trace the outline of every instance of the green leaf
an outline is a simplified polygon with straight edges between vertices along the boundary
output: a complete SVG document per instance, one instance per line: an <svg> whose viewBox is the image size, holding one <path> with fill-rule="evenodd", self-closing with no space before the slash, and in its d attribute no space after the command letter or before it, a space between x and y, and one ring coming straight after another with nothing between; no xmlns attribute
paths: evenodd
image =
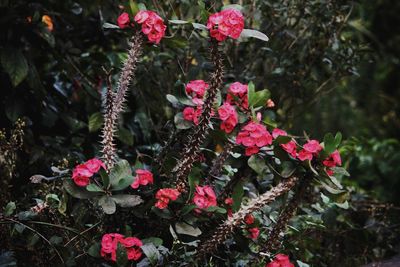
<svg viewBox="0 0 400 267"><path fill-rule="evenodd" d="M133 207L143 203L143 201L140 196L136 195L132 195L124 194L122 195L116 195L112 196L112 198L115 202L115 203L121 207Z"/></svg>
<svg viewBox="0 0 400 267"><path fill-rule="evenodd" d="M216 206L213 206L209 207L205 210L208 212L213 212L217 213L224 214L227 212L226 209L225 209L221 207Z"/></svg>
<svg viewBox="0 0 400 267"><path fill-rule="evenodd" d="M90 192L103 192L104 190L95 184L93 183L90 184L86 186L86 190Z"/></svg>
<svg viewBox="0 0 400 267"><path fill-rule="evenodd" d="M131 168L127 160L120 160L120 161L116 163L114 167L111 171L109 177L112 188L112 190L122 190L129 186L129 185L133 183L134 177L133 177Z"/></svg>
<svg viewBox="0 0 400 267"><path fill-rule="evenodd" d="M235 186L233 190L232 196L233 202L232 209L234 212L239 210L241 205L242 200L244 193L243 185L243 181L239 181Z"/></svg>
<svg viewBox="0 0 400 267"><path fill-rule="evenodd" d="M101 247L100 243L96 243L94 244L88 249L87 253L91 256L96 258L100 258L101 257L100 253Z"/></svg>
<svg viewBox="0 0 400 267"><path fill-rule="evenodd" d="M256 92L255 89L253 81L248 84L248 98L249 106L254 108L263 106L265 105L267 100L270 98L270 94L269 90L265 89Z"/></svg>
<svg viewBox="0 0 400 267"><path fill-rule="evenodd" d="M141 246L141 249L146 256L149 261L150 261L151 265L155 266L158 262L159 258L161 257L159 252L156 247L152 244L145 244Z"/></svg>
<svg viewBox="0 0 400 267"><path fill-rule="evenodd" d="M117 266L126 266L128 262L127 252L125 247L120 243L118 243L116 254L116 260Z"/></svg>
<svg viewBox="0 0 400 267"><path fill-rule="evenodd" d="M344 209L348 209L349 208L349 204L348 201L343 202L345 203L333 203L340 208Z"/></svg>
<svg viewBox="0 0 400 267"><path fill-rule="evenodd" d="M119 26L114 24L108 23L107 22L103 24L103 28L110 29L119 29Z"/></svg>
<svg viewBox="0 0 400 267"><path fill-rule="evenodd" d="M193 195L195 188L199 183L201 176L200 170L196 168L194 168L191 173L190 173L188 177L189 187L190 188L189 192L188 199L191 199Z"/></svg>
<svg viewBox="0 0 400 267"><path fill-rule="evenodd" d="M14 87L18 86L28 75L28 64L26 59L20 50L8 48L2 50L1 55L1 64L6 73L9 75L11 82Z"/></svg>
<svg viewBox="0 0 400 267"><path fill-rule="evenodd" d="M169 94L168 95L167 93L166 98L174 107L176 107L180 105L179 99L178 101L178 98L173 95Z"/></svg>
<svg viewBox="0 0 400 267"><path fill-rule="evenodd" d="M98 205L101 206L104 212L104 213L109 214L114 214L116 210L116 204L114 200L111 197L107 196L102 196L98 201Z"/></svg>
<svg viewBox="0 0 400 267"><path fill-rule="evenodd" d="M88 124L89 132L94 132L98 130L102 127L103 123L103 117L102 113L98 112L96 112L91 115L88 120Z"/></svg>
<svg viewBox="0 0 400 267"><path fill-rule="evenodd" d="M285 144L291 141L293 139L289 136L281 136L283 135L279 136L274 140L275 143L280 144Z"/></svg>
<svg viewBox="0 0 400 267"><path fill-rule="evenodd" d="M132 15L134 16L139 12L139 8L137 3L133 0L129 0L129 3Z"/></svg>
<svg viewBox="0 0 400 267"><path fill-rule="evenodd" d="M98 173L100 176L102 180L103 186L103 187L108 189L108 188L110 184L109 176L106 171L102 168L101 168Z"/></svg>
<svg viewBox="0 0 400 267"><path fill-rule="evenodd" d="M192 204L193 205L186 205L182 208L181 213L182 216L187 214L192 211L192 210L196 208L196 205Z"/></svg>
<svg viewBox="0 0 400 267"><path fill-rule="evenodd" d="M132 146L134 142L133 134L127 129L123 127L121 127L118 129L117 136L118 140L119 140L123 143L129 146Z"/></svg>
<svg viewBox="0 0 400 267"><path fill-rule="evenodd" d="M169 23L176 24L188 24L189 22L188 21L180 20L169 20L168 19Z"/></svg>
<svg viewBox="0 0 400 267"><path fill-rule="evenodd" d="M188 121L183 118L183 114L184 113L180 112L176 114L174 118L174 122L177 129L188 129L192 127L193 126L192 122Z"/></svg>
<svg viewBox="0 0 400 267"><path fill-rule="evenodd" d="M192 23L193 28L195 29L204 30L208 30L206 26L206 25L198 23Z"/></svg>
<svg viewBox="0 0 400 267"><path fill-rule="evenodd" d="M161 246L163 244L163 240L161 238L155 237L147 237L149 238L142 239L143 244L152 244L157 247L157 246Z"/></svg>
<svg viewBox="0 0 400 267"><path fill-rule="evenodd" d="M256 30L250 29L243 29L243 31L241 33L240 37L245 38L250 38L250 37L259 39L263 41L269 41L269 40L268 36L261 32Z"/></svg>
<svg viewBox="0 0 400 267"><path fill-rule="evenodd" d="M325 183L321 181L320 184L321 182L321 184L324 188L326 190L330 193L333 194L340 194L346 192L345 190L339 190L332 187L326 183Z"/></svg>
<svg viewBox="0 0 400 267"><path fill-rule="evenodd" d="M335 139L331 133L329 133L325 135L323 140L324 144L324 151L329 155L334 152L336 148L335 143Z"/></svg>
<svg viewBox="0 0 400 267"><path fill-rule="evenodd" d="M241 11L243 10L243 7L241 5L237 4L228 4L230 5L226 5L221 8L221 10L230 9L235 9Z"/></svg>
<svg viewBox="0 0 400 267"><path fill-rule="evenodd" d="M6 217L12 215L14 212L16 208L16 206L15 202L9 202L6 206L4 210L4 214Z"/></svg>
<svg viewBox="0 0 400 267"><path fill-rule="evenodd" d="M261 175L267 167L265 161L260 157L256 155L252 155L248 160L248 166L252 169L258 174Z"/></svg>
<svg viewBox="0 0 400 267"><path fill-rule="evenodd" d="M281 174L282 177L287 178L291 176L295 171L297 166L290 161L283 161L281 167L282 165L282 169L283 167Z"/></svg>
<svg viewBox="0 0 400 267"><path fill-rule="evenodd" d="M198 227L194 227L184 222L179 222L175 224L175 229L178 234L183 234L196 237L201 235L202 233L202 232Z"/></svg>
<svg viewBox="0 0 400 267"><path fill-rule="evenodd" d="M334 139L335 147L338 148L342 140L342 134L339 132L337 132L335 136L335 141Z"/></svg>
<svg viewBox="0 0 400 267"><path fill-rule="evenodd" d="M65 179L63 182L63 188L72 196L79 199L88 199L93 198L100 195L99 193L95 192L91 192L87 191L85 187L79 187L70 179Z"/></svg>
<svg viewBox="0 0 400 267"><path fill-rule="evenodd" d="M333 167L332 170L333 170L335 175L340 175L347 176L349 177L350 175L345 168L341 167Z"/></svg>

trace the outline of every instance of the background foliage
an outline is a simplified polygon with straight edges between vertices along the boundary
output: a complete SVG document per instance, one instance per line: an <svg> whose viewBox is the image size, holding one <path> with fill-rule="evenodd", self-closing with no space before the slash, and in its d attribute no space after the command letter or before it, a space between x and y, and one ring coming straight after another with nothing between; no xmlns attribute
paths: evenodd
<svg viewBox="0 0 400 267"><path fill-rule="evenodd" d="M287 243L293 246L294 257L315 266L351 266L391 257L398 252L399 236L400 146L398 138L400 134L399 107L400 90L399 69L399 18L400 4L396 1L296 1L206 1L183 0L179 1L140 1L150 9L155 9L165 18L205 22L205 10L217 9L224 4L241 4L247 17L246 27L258 29L270 37L270 42L244 41L238 43L228 42L225 48L229 58L226 63L229 67L225 78L226 82L239 81L246 83L252 80L258 88L269 88L276 106L268 115L276 124L298 135L304 131L321 140L325 132L342 131L346 143L342 150L351 178L346 181L352 190L350 207L345 211L327 203L322 216L316 218L316 225L322 219L327 227L312 227L303 224L301 215L295 223L300 232L290 231ZM99 132L101 125L101 94L105 89L105 70L113 69L115 79L121 62L126 56L127 38L132 34L102 27L105 22L114 22L124 5L129 9L129 3L113 1L42 1L0 0L1 94L0 122L6 136L0 136L1 146L7 143L18 117L26 121L22 148L15 152L17 157L6 156L14 153L3 149L0 158L2 180L7 180L7 186L1 189L0 206L5 207L10 200L27 205L23 209L36 204L34 198L44 198L48 192L57 191L57 184L32 185L28 179L34 174L53 175L50 166L72 166L97 153L99 149ZM202 70L208 68L205 39L189 25L169 24L167 36L160 46L147 48L138 67L136 83L130 91L128 109L119 126L119 154L133 163L141 153L149 153L168 138L174 112L164 94L182 94L183 83L202 76ZM29 261L40 261L35 239L24 240L15 235L17 259L21 260L25 247L29 248ZM51 32L42 21L43 14L52 17L54 28ZM1 238L1 247L7 248L9 240ZM303 210L305 216L313 216L313 210ZM56 214L47 214L57 221Z"/></svg>

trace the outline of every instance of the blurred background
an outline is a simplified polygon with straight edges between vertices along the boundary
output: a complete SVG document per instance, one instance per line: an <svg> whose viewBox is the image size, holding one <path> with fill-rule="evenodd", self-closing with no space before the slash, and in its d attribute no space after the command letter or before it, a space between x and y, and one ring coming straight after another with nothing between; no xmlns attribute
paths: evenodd
<svg viewBox="0 0 400 267"><path fill-rule="evenodd" d="M98 154L99 148L99 134L102 123L101 108L101 96L105 89L106 71L112 71L115 81L122 60L126 57L127 40L133 32L103 27L104 23L115 23L119 14L134 7L157 10L163 18L193 21L205 24L208 11L213 12L226 4L240 4L246 17L246 27L260 30L269 36L270 42L262 42L255 39L227 42L224 46L227 55L225 83L254 81L258 90L265 88L271 90L274 106L267 115L270 121L294 134L306 132L313 138L322 139L325 132L342 132L345 141L342 148L345 165L351 176L345 183L352 188L350 207L345 211L325 214L326 228L313 230L312 238L305 238L300 244L299 258L315 266L357 266L393 257L400 253L400 61L400 2L395 0L357 1L329 0L275 0L203 1L199 0L157 1L45 0L41 1L0 0L0 125L1 207L9 200L35 197L28 180L34 173L51 174L50 166L61 164L69 165ZM169 93L183 94L183 84L191 80L204 78L202 70L210 68L207 62L206 33L194 29L189 25L169 24L166 37L159 46L147 47L137 71L136 80L129 95L128 107L119 126L118 137L119 154L134 159L138 151L145 151L167 139L169 128L175 112L164 96Z"/></svg>

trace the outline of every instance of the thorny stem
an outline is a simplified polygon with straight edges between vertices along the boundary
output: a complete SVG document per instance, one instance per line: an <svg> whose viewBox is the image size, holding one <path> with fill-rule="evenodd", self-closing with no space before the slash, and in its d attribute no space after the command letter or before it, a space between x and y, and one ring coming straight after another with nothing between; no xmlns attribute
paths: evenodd
<svg viewBox="0 0 400 267"><path fill-rule="evenodd" d="M211 59L215 66L215 70L210 77L210 87L207 92L207 96L204 102L203 111L200 118L199 123L195 129L193 135L189 137L189 141L185 146L183 150L181 159L174 169L176 173L176 186L179 191L184 193L186 190L186 179L198 157L200 151L200 147L205 141L208 131L212 113L213 106L218 92L222 84L223 74L223 62L222 53L218 49L218 42L212 39L210 49Z"/></svg>
<svg viewBox="0 0 400 267"><path fill-rule="evenodd" d="M203 241L199 247L198 252L198 258L202 258L216 250L219 244L222 244L228 237L231 233L239 227L243 220L245 216L259 210L264 206L274 201L278 197L282 195L292 189L295 185L298 179L297 177L291 177L284 180L270 190L265 193L254 199L247 205L240 208L238 212L234 213L232 217L228 218L223 224L219 226L211 237Z"/></svg>
<svg viewBox="0 0 400 267"><path fill-rule="evenodd" d="M224 147L223 150L214 161L214 163L212 166L206 179L206 183L210 184L212 180L216 177L220 176L222 169L223 166L225 162L229 156L231 152L234 147L234 144L228 141Z"/></svg>
<svg viewBox="0 0 400 267"><path fill-rule="evenodd" d="M124 108L124 104L126 100L126 95L130 84L134 76L138 59L142 52L142 43L143 41L141 33L139 31L135 33L130 42L130 47L128 53L128 57L125 61L118 82L117 90L113 91L111 84L110 77L108 77L107 84L107 92L105 102L104 119L104 123L102 137L102 146L103 144L102 153L103 157L108 173L113 167L117 156L114 141L117 122L120 115Z"/></svg>

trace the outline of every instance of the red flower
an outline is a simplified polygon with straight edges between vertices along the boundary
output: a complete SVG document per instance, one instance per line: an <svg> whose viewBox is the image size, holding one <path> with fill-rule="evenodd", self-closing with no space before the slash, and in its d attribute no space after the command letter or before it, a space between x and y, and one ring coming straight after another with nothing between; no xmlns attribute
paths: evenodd
<svg viewBox="0 0 400 267"><path fill-rule="evenodd" d="M86 162L75 167L72 173L72 178L76 185L80 186L81 187L86 186L90 183L90 179L94 174L98 172L102 166L105 170L105 166L104 164L101 160L94 158Z"/></svg>
<svg viewBox="0 0 400 267"><path fill-rule="evenodd" d="M125 27L129 27L130 21L129 14L126 12L123 13L118 17L117 22L118 26L122 29L127 28Z"/></svg>
<svg viewBox="0 0 400 267"><path fill-rule="evenodd" d="M254 228L250 228L248 229L249 233L249 237L252 239L257 239L259 235L260 231L259 228L255 227Z"/></svg>
<svg viewBox="0 0 400 267"><path fill-rule="evenodd" d="M224 202L226 205L231 206L233 205L233 199L231 198L226 198Z"/></svg>
<svg viewBox="0 0 400 267"><path fill-rule="evenodd" d="M238 115L234 107L227 102L225 102L218 110L219 118L223 121L220 126L221 130L223 130L227 133L228 133L232 132L235 126L237 125L238 121Z"/></svg>
<svg viewBox="0 0 400 267"><path fill-rule="evenodd" d="M250 225L254 223L255 219L253 215L249 214L245 216L244 220L247 225Z"/></svg>
<svg viewBox="0 0 400 267"><path fill-rule="evenodd" d="M202 80L195 80L191 81L187 84L185 89L188 95L192 97L192 101L196 104L198 105L202 105L203 103L203 97L205 93L209 86L207 83Z"/></svg>
<svg viewBox="0 0 400 267"><path fill-rule="evenodd" d="M257 153L261 147L272 144L272 138L271 134L267 131L266 127L261 124L257 122L252 121L245 125L239 133L236 138L236 143L244 145L246 148L246 155L248 156Z"/></svg>
<svg viewBox="0 0 400 267"><path fill-rule="evenodd" d="M302 161L308 160L312 160L313 156L313 154L312 153L307 151L303 149L304 150L301 150L298 154L298 159L300 159Z"/></svg>
<svg viewBox="0 0 400 267"><path fill-rule="evenodd" d="M210 186L206 186L200 187L202 186L196 186L196 190L194 194L193 202L195 203L198 208L202 209L206 209L209 207L213 206L217 206L217 203L216 196L213 190Z"/></svg>
<svg viewBox="0 0 400 267"><path fill-rule="evenodd" d="M166 27L163 22L163 20L159 15L152 11L142 10L136 14L136 15L134 19L137 23L142 24L142 31L146 36L147 34L148 39L150 42L158 44L165 34Z"/></svg>
<svg viewBox="0 0 400 267"><path fill-rule="evenodd" d="M297 147L296 143L292 140L285 144L283 144L279 145L288 153L294 158L296 158L297 154L296 147L297 149Z"/></svg>
<svg viewBox="0 0 400 267"><path fill-rule="evenodd" d="M248 109L248 98L247 94L248 90L248 85L240 83L241 82L236 82L231 84L228 90L228 94L226 100L227 102L231 104L235 104L246 110Z"/></svg>
<svg viewBox="0 0 400 267"><path fill-rule="evenodd" d="M125 247L127 251L128 260L138 260L142 255L140 247L143 245L141 240L135 237L130 237L124 238L124 236L120 234L116 233L110 233L108 234L104 234L102 238L101 245L101 249L100 253L102 257L116 262L116 255L118 246L118 242Z"/></svg>
<svg viewBox="0 0 400 267"><path fill-rule="evenodd" d="M264 266L267 267L294 267L294 266L290 261L289 257L287 255L281 254L277 254L272 262L269 263Z"/></svg>
<svg viewBox="0 0 400 267"><path fill-rule="evenodd" d="M272 135L275 140L278 136L287 136L287 132L281 129L277 128L276 128L272 131Z"/></svg>
<svg viewBox="0 0 400 267"><path fill-rule="evenodd" d="M342 163L339 151L337 150L336 150L331 154L330 154L328 158L327 158L323 161L323 165L327 167L331 167L340 166Z"/></svg>
<svg viewBox="0 0 400 267"><path fill-rule="evenodd" d="M195 109L192 107L185 107L185 109L183 111L183 118L186 120L191 121L196 125L200 124L199 123L199 117L201 116L202 112L202 108L203 107L199 106Z"/></svg>
<svg viewBox="0 0 400 267"><path fill-rule="evenodd" d="M303 146L303 150L300 151L298 155L298 157L301 161L308 160L312 160L313 156L317 155L322 149L322 147L318 141L316 140L310 140L305 144Z"/></svg>
<svg viewBox="0 0 400 267"><path fill-rule="evenodd" d="M178 190L171 188L163 188L165 189L160 189L156 194L156 199L158 200L155 205L157 208L162 209L166 208L167 207L170 200L174 201L178 198L180 194Z"/></svg>
<svg viewBox="0 0 400 267"><path fill-rule="evenodd" d="M132 188L136 189L140 186L138 185L144 185L144 186L150 183L151 184L153 184L153 175L150 171L142 169L137 169L136 172L137 176L136 174L135 180L131 185Z"/></svg>
<svg viewBox="0 0 400 267"><path fill-rule="evenodd" d="M240 35L244 27L244 20L243 16L239 10L233 9L226 9L222 11L211 15L208 20L207 27L210 31L210 35L217 40L221 41L225 40L228 36L235 39L239 38Z"/></svg>

